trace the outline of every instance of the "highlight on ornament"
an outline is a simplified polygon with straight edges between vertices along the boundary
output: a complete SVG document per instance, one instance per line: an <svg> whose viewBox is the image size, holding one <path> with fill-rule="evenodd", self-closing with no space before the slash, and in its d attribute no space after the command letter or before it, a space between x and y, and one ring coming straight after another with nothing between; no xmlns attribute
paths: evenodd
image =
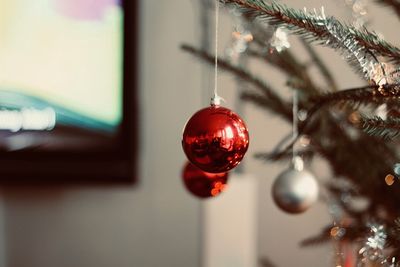
<svg viewBox="0 0 400 267"><path fill-rule="evenodd" d="M219 195L226 190L228 178L228 173L208 173L203 171L195 166L189 162L187 162L184 167L182 174L182 179L185 186L188 192L195 196L199 198L206 198L215 197Z"/></svg>
<svg viewBox="0 0 400 267"><path fill-rule="evenodd" d="M249 143L249 136L247 127L241 118L235 113L229 109L217 105L213 105L197 112L191 117L184 127L182 143L183 149L190 162L202 170L211 173L217 173L226 172L234 168L240 163L248 149Z"/></svg>

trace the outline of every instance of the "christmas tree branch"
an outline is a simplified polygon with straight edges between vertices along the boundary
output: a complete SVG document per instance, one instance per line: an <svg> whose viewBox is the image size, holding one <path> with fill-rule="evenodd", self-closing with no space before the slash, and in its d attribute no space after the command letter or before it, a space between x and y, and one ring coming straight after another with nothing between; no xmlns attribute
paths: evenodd
<svg viewBox="0 0 400 267"><path fill-rule="evenodd" d="M322 107L330 104L341 103L347 104L355 106L373 104L380 104L392 101L397 99L400 95L400 84L389 84L381 87L375 85L371 85L357 88L347 89L336 92L330 93L320 96L314 98L310 100L316 104L307 112L309 117L317 111Z"/></svg>
<svg viewBox="0 0 400 267"><path fill-rule="evenodd" d="M385 139L392 139L400 135L400 118L394 118L390 117L385 120L379 117L374 117L370 118L366 117L362 117L360 123L361 126L366 133L373 136L378 136Z"/></svg>
<svg viewBox="0 0 400 267"><path fill-rule="evenodd" d="M350 64L365 75L367 79L372 79L373 74L376 70L377 66L380 67L380 63L376 58L375 54L387 57L397 62L400 62L400 50L396 47L379 38L376 34L365 29L361 31L349 26L344 25L332 17L326 17L322 9L321 14L304 12L295 10L274 2L270 4L262 0L224 0L225 3L235 4L241 8L244 13L260 19L264 19L271 24L283 26L295 33L301 36L308 41L312 41L318 44L326 45L344 52Z"/></svg>
<svg viewBox="0 0 400 267"><path fill-rule="evenodd" d="M247 101L252 102L252 103L262 107L271 109L271 111L273 111L277 112L277 114L282 116L283 118L287 120L291 120L292 116L288 109L281 109L279 112L274 108L273 107L275 103L271 103L272 100L268 97L259 93L249 92L245 92L241 94L241 99Z"/></svg>
<svg viewBox="0 0 400 267"><path fill-rule="evenodd" d="M268 259L264 257L262 258L261 258L259 262L261 266L262 267L275 267L276 265L274 264Z"/></svg>
<svg viewBox="0 0 400 267"><path fill-rule="evenodd" d="M282 150L284 151L280 151L269 153L260 152L255 154L255 158L260 159L266 161L273 161L290 160L293 156L293 154L291 150ZM314 155L315 154L313 150L305 150L301 151L297 151L297 154L301 155L302 158L306 160L310 160Z"/></svg>
<svg viewBox="0 0 400 267"><path fill-rule="evenodd" d="M285 73L292 79L296 79L301 82L301 86L297 86L297 88L302 90L305 93L309 95L317 95L320 93L320 89L315 85L307 71L304 65L299 63L289 51L283 51L279 53L264 53L257 51L253 49L249 49L247 52L248 55L258 59L262 59L263 61L279 69Z"/></svg>
<svg viewBox="0 0 400 267"><path fill-rule="evenodd" d="M390 172L391 167L397 160L394 150L378 139L362 133L358 138L351 137L343 130L345 122L341 118L336 119L327 112L320 112L320 116L312 123L315 127L309 133L312 137L312 144L313 150L330 162L334 173L338 177L343 176L354 182L358 187L359 193L369 198L373 199L376 194L376 190L388 190L387 186L376 178L383 177ZM393 194L382 193L386 196L381 198L379 203L387 203L387 208L395 208L390 204L393 199ZM280 155L282 160L290 151L295 141L280 151L275 153ZM365 166L369 166L369 172L365 174ZM329 125L329 131L326 131L326 125ZM332 143L328 140L336 140ZM400 190L400 188L395 188L396 191ZM262 157L261 153L258 157ZM384 162L380 161L384 158Z"/></svg>
<svg viewBox="0 0 400 267"><path fill-rule="evenodd" d="M387 102L389 100L396 100L400 95L400 91L398 91L399 84L397 84L383 86L382 89L375 85L349 89L328 94L322 96L313 100L316 103L308 112L306 121L299 125L299 131L300 135L283 149L278 151L276 150L271 153L257 153L254 157L269 161L278 161L287 158L290 154L293 146L297 141L297 140L302 134L313 133L320 125L312 119L321 108L329 104L336 103L343 101L344 103L356 105ZM400 119L397 119L399 123L396 127L393 120L391 123L392 127L388 128L384 131L384 126L381 121L382 128L378 127L378 122L372 121L365 121L360 124L365 130L367 134L373 135L377 135L388 138L393 138L400 134ZM307 153L306 151L305 155L312 156L312 153ZM260 101L259 105L263 106Z"/></svg>
<svg viewBox="0 0 400 267"><path fill-rule="evenodd" d="M318 154L328 162L332 170L332 176L344 181L352 186L351 196L362 197L369 200L367 205L361 209L353 205L353 201L346 201L342 198L345 187L342 183L334 182L339 188L336 195L332 194L332 190L327 192L337 200L350 224L343 225L347 233L339 240L351 241L367 236L365 229L365 222L374 219L382 220L387 227L389 248L396 256L400 256L400 240L395 239L398 234L393 233L394 221L400 214L400 187L398 183L388 187L384 179L388 173L393 173L393 165L399 161L397 149L392 142L388 142L368 134L388 135L380 129L390 129L396 136L400 129L400 106L398 102L400 87L396 82L397 76L388 74L390 69L398 67L391 64L381 64L379 60L390 61L400 64L400 50L365 29L357 30L331 17L325 17L324 13L297 11L275 3L269 4L260 0L221 0L222 2L236 4L244 12L244 16L251 21L255 16L259 19L247 27L254 36L254 41L250 43L247 52L240 55L257 57L276 67L295 79L291 81L300 93L300 110L308 110L305 121L299 119L299 136L308 135L310 143L304 150L305 155ZM253 28L264 29L263 20L284 27L301 36L306 40L331 47L344 53L349 62L369 79L378 84L358 88L321 94L322 90L313 84L311 76L305 65L298 62L292 63L298 59L289 53L274 54L269 55L265 49L269 40L270 30L254 33ZM237 76L255 87L258 91L243 93L242 98L284 116L290 123L291 119L291 103L285 101L258 77L254 77L251 72L240 68L223 59L221 69ZM369 109L383 103L387 104L387 119L359 117L348 117L353 109L365 104ZM291 151L296 140L288 139L270 154L257 154L259 158L271 160L283 160L291 157ZM337 87L333 78L311 46L308 45L307 50L326 82L333 88ZM315 244L332 239L331 230L333 226L327 226L320 235L304 242L310 244ZM213 57L193 48L190 52L209 63L213 63ZM273 102L274 98L269 97L272 92L282 101L276 107ZM333 109L323 108L342 103ZM311 89L306 88L309 84Z"/></svg>
<svg viewBox="0 0 400 267"><path fill-rule="evenodd" d="M301 241L300 246L305 246L303 247L309 246L313 246L318 245L331 241L330 231L332 227L333 226L328 226L321 231L321 233L316 236L305 239Z"/></svg>
<svg viewBox="0 0 400 267"><path fill-rule="evenodd" d="M281 140L272 152L264 153L266 152L256 153L255 158L267 161L278 161L286 159L290 159L293 156L292 151L294 145L298 139L302 135L298 135L298 137L294 139L289 140L288 138L292 136L287 136ZM300 155L305 159L311 159L315 155L315 151L309 147L313 147L311 142L311 146L306 148L303 150L299 150L298 153ZM306 134L314 132L321 127L319 120L314 120L312 123L308 124L307 133L303 131L299 134ZM284 144L288 144L283 148L282 148Z"/></svg>
<svg viewBox="0 0 400 267"><path fill-rule="evenodd" d="M337 91L338 87L332 75L329 70L325 64L319 56L314 49L306 40L302 39L301 40L303 44L303 45L311 57L311 58L318 68L324 78L328 84L329 88L333 91Z"/></svg>
<svg viewBox="0 0 400 267"><path fill-rule="evenodd" d="M286 118L291 118L292 114L291 107L272 90L270 86L266 85L262 80L254 76L245 70L237 66L233 65L227 61L219 58L218 63L219 68L235 75L242 80L251 84L261 91L261 93L265 96L264 101L265 99L269 100L263 103L268 105L267 106L269 109ZM211 64L215 63L214 62L214 57L209 54L205 52L188 45L182 45L181 48L185 51L190 53L202 59ZM246 97L250 97L249 95Z"/></svg>
<svg viewBox="0 0 400 267"><path fill-rule="evenodd" d="M400 196L394 193L399 191L400 187L390 188L383 182L383 178L390 172L394 163L398 161L394 147L384 142L380 139L360 132L356 138L349 132L343 130L346 126L342 118L337 118L330 115L323 117L326 124L330 126L329 131L324 131L322 126L320 133L313 133L322 138L314 138L313 146L319 154L328 160L331 164L333 172L338 177L342 176L347 178L356 186L355 190L361 195L365 196L370 199L374 199L374 197L379 196L379 203L389 209L394 209L389 212L396 212L400 209L395 205L391 205L396 197L400 202ZM370 208L372 213L375 207L372 200ZM333 142L326 142L329 140L336 140ZM365 171L368 167L368 172ZM388 194L389 190L392 193Z"/></svg>
<svg viewBox="0 0 400 267"><path fill-rule="evenodd" d="M266 48L266 44L268 44L276 30L275 27L270 27L262 23L255 23L250 16L244 14L243 17L246 22L246 28L249 29L253 36L253 42L250 43L249 48L246 52L246 54L255 58L263 61L281 70L290 77L298 78L298 80L302 80L303 85L300 89L306 94L310 95L319 94L321 90L314 83L305 65L299 61L291 51L287 49L277 53L270 52L272 51Z"/></svg>
<svg viewBox="0 0 400 267"><path fill-rule="evenodd" d="M291 151L292 150L281 150L283 151L278 151L270 153L268 153L262 152L254 154L255 158L267 161L278 161L289 158L293 155Z"/></svg>
<svg viewBox="0 0 400 267"><path fill-rule="evenodd" d="M328 242L335 238L332 234L331 229L332 231L332 226L330 225L322 229L321 233L316 236L309 238L306 239L301 242L301 246L313 246ZM344 226L345 232L344 236L338 238L339 241L343 241L348 240L352 241L357 239L358 238L362 237L366 230L364 226L362 224L360 225L353 225L345 227Z"/></svg>

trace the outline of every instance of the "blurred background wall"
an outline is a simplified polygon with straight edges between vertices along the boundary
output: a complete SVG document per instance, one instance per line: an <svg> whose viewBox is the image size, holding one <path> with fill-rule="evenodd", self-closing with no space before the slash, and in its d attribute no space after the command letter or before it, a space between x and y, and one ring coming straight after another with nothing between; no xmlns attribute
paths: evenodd
<svg viewBox="0 0 400 267"><path fill-rule="evenodd" d="M198 266L200 261L200 203L186 194L181 185L180 173L184 158L180 146L181 131L185 121L195 107L200 107L200 66L179 50L179 43L186 41L197 43L195 11L190 1L141 1L140 16L141 29L140 36L140 84L139 88L140 110L140 148L138 182L134 187L65 187L9 189L4 190L2 201L4 209L0 222L4 222L4 231L1 235L1 240L5 242L5 258L0 255L0 262L4 259L3 266L12 267L51 267L84 267L181 266Z"/></svg>
<svg viewBox="0 0 400 267"><path fill-rule="evenodd" d="M3 189L0 205L0 266L9 267L110 267L156 267L160 266L191 267L201 266L202 244L202 219L202 204L187 194L181 185L180 172L185 161L180 144L181 130L187 118L204 104L203 67L197 60L179 50L179 44L184 43L199 44L199 31L198 6L194 1L172 0L166 1L142 0L140 10L140 84L139 88L140 110L140 143L138 184L133 187L63 187ZM271 201L270 188L273 179L287 166L267 164L254 160L251 155L255 152L271 150L282 136L291 130L278 119L250 105L246 105L243 113L251 132L251 148L244 163L245 171L258 178L258 237L257 244L259 257L267 257L279 266L329 266L332 255L331 246L303 249L298 246L299 241L319 231L330 219L326 206L320 202L304 215L290 216L278 210ZM360 85L360 81L342 61L338 55L327 49L319 48L325 60L334 67L333 72L340 86L344 88ZM300 1L290 0L285 2L294 7L319 7L325 5L326 13L346 18L344 7L334 1ZM381 8L370 12L385 20L373 20L373 27L381 32L392 42L396 36L394 16L385 16ZM277 87L281 85L283 94L288 94L282 75L264 67L252 64L251 69L267 78ZM221 90L231 108L235 98L235 83L230 76L221 76ZM313 169L322 180L329 177L329 171L321 164L316 164ZM229 39L232 29L227 19L222 25L221 38ZM292 41L293 51L297 51L296 41Z"/></svg>

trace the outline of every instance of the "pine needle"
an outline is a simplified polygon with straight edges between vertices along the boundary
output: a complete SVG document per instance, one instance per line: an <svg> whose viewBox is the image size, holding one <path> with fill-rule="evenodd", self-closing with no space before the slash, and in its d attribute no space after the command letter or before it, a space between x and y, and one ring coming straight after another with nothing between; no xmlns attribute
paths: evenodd
<svg viewBox="0 0 400 267"><path fill-rule="evenodd" d="M371 118L366 117L362 117L360 123L361 126L364 131L368 134L373 136L377 136L384 139L388 140L392 140L400 135L400 118L390 117L385 120L379 117L376 116Z"/></svg>

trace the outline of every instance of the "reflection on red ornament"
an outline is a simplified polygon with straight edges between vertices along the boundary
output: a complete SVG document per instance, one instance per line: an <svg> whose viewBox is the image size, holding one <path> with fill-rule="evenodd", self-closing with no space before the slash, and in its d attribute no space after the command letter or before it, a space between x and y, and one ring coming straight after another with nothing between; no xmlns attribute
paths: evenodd
<svg viewBox="0 0 400 267"><path fill-rule="evenodd" d="M214 197L218 195L226 189L226 185L228 178L228 173L208 173L203 171L192 164L188 162L185 166L183 172L182 176L184 184L187 190L194 195L200 198Z"/></svg>
<svg viewBox="0 0 400 267"><path fill-rule="evenodd" d="M204 171L214 173L219 173L228 171L238 165L243 158L248 148L249 142L249 137L247 127L241 118L231 110L220 106L210 106L199 111L192 116L187 123L184 129L182 143L183 149L189 161Z"/></svg>

